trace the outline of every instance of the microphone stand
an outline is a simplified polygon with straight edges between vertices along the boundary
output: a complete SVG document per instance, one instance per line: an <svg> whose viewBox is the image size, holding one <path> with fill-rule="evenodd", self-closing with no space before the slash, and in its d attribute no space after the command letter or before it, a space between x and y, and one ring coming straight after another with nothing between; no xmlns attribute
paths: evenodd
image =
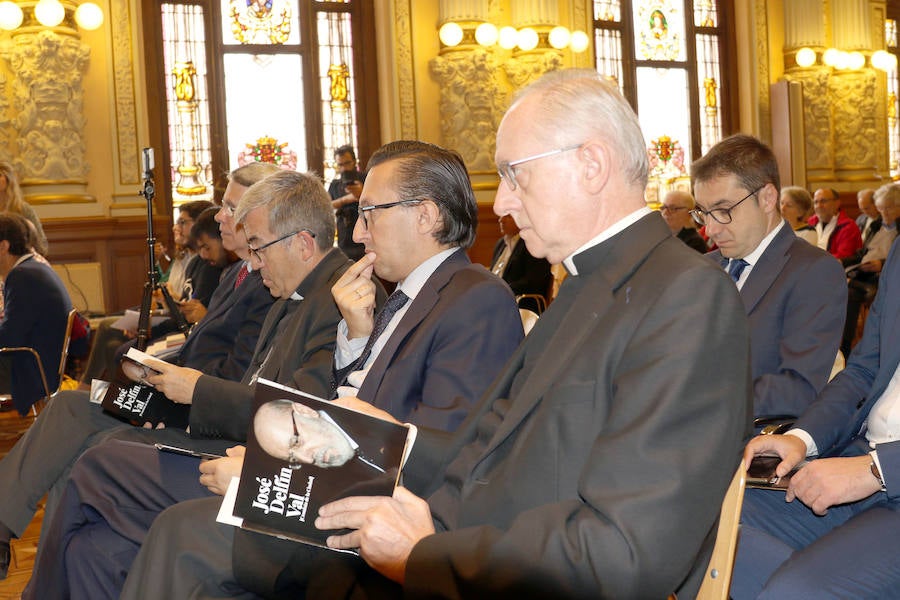
<svg viewBox="0 0 900 600"><path fill-rule="evenodd" d="M178 330L187 335L190 325L166 287L159 284L159 275L156 269L155 242L153 223L153 201L155 197L155 189L153 177L153 159L152 149L145 147L143 156L144 174L143 189L137 193L147 201L147 229L148 263L147 279L144 286L142 301L138 325L137 340L135 346L138 350L145 351L152 331L150 321L153 299L153 292L158 289L161 293L165 304L168 309L170 317L175 320Z"/></svg>

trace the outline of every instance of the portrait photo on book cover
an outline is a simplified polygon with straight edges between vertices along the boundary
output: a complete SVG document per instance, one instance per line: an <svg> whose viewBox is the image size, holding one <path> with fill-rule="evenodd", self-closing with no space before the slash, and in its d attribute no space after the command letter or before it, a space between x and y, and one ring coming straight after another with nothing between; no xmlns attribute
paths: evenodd
<svg viewBox="0 0 900 600"><path fill-rule="evenodd" d="M409 432L408 427L385 421L274 385L262 380L255 393L256 408L247 438L247 448L233 514L245 520L243 527L319 545L334 531L318 531L313 524L321 506L341 498L364 495L391 495L398 479Z"/></svg>

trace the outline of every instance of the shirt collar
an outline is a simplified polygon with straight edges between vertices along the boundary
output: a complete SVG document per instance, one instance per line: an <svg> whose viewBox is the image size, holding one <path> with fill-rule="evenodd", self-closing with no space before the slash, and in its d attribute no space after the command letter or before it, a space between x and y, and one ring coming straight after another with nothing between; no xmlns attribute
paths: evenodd
<svg viewBox="0 0 900 600"><path fill-rule="evenodd" d="M415 298L427 281L438 267L448 258L460 248L454 247L442 251L430 257L421 263L405 278L397 284L397 289L401 289L411 302Z"/></svg>
<svg viewBox="0 0 900 600"><path fill-rule="evenodd" d="M617 234L652 212L650 208L646 207L642 207L616 222L599 234L577 249L569 256L564 259L563 263L570 276L577 276L578 272L572 257L588 249L595 246Z"/></svg>
<svg viewBox="0 0 900 600"><path fill-rule="evenodd" d="M764 252L778 233L785 225L785 221L782 219L780 223L768 234L764 237L754 250L747 255L741 258L751 267L757 263Z"/></svg>

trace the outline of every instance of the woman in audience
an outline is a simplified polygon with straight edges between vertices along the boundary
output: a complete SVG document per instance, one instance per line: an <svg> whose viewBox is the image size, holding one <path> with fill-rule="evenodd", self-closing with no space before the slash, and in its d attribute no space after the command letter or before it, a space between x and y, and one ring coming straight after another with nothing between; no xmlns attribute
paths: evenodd
<svg viewBox="0 0 900 600"><path fill-rule="evenodd" d="M47 255L48 242L40 221L32 207L25 201L13 167L10 163L0 160L0 212L9 212L18 214L24 217L33 224L36 231L36 236L34 240L34 249L38 255Z"/></svg>
<svg viewBox="0 0 900 600"><path fill-rule="evenodd" d="M808 218L813 214L813 202L812 197L806 189L794 186L781 188L780 205L782 217L787 220L797 236L802 238L813 245L817 245L817 234L815 229L808 224Z"/></svg>

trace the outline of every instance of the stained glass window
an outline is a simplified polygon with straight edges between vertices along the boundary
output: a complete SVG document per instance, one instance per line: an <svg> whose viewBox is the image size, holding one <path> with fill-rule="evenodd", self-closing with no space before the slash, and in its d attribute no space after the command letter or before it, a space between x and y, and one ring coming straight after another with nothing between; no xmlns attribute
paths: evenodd
<svg viewBox="0 0 900 600"><path fill-rule="evenodd" d="M889 166L891 178L896 181L900 178L900 122L898 122L898 113L900 113L900 104L897 103L900 96L900 82L898 82L898 71L896 70L887 73L887 110L889 153ZM885 23L885 40L888 52L900 57L900 48L898 48L897 21L893 19L887 19Z"/></svg>
<svg viewBox="0 0 900 600"><path fill-rule="evenodd" d="M210 141L210 123L205 31L203 7L195 5L163 4L161 8L163 50L169 146L173 204L176 206L186 201L211 198L213 193Z"/></svg>
<svg viewBox="0 0 900 600"><path fill-rule="evenodd" d="M653 175L662 181L686 176L691 160L699 157L722 138L725 129L723 104L728 101L727 84L723 79L722 50L722 8L717 0L632 0L604 1L594 0L593 4L594 22L595 61L597 71L615 79L638 113L655 169Z"/></svg>
<svg viewBox="0 0 900 600"><path fill-rule="evenodd" d="M144 9L161 16L160 21L147 26L163 39L162 54L147 68L166 84L166 112L159 117L164 135L150 133L164 138L170 152L160 164L170 165L171 196L175 203L210 197L224 189L224 173L250 161L270 161L285 168L316 171L329 181L335 174L333 150L348 143L355 147L362 163L380 140L377 122L360 121L359 111L377 115L377 93L368 95L363 108L356 99L357 89L375 89L374 15L370 0L171 0L161 8L154 0L143 0ZM359 39L367 39L365 48L356 44Z"/></svg>

